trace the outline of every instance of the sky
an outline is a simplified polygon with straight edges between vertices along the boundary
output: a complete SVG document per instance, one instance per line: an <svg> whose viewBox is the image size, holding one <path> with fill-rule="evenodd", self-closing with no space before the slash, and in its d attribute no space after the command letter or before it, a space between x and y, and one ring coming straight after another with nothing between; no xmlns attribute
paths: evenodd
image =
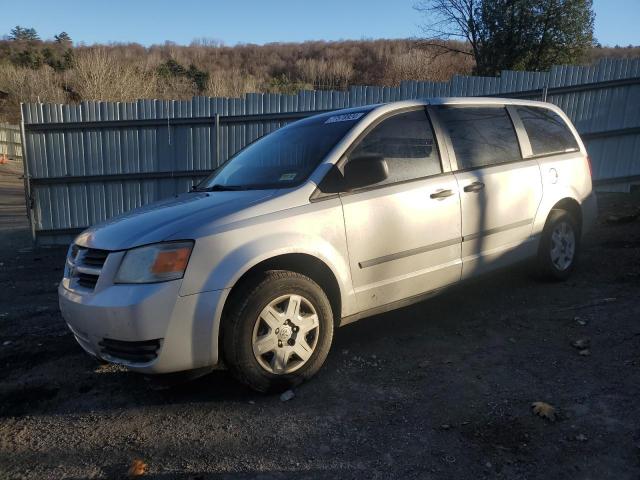
<svg viewBox="0 0 640 480"><path fill-rule="evenodd" d="M222 41L227 45L243 43L298 42L308 40L370 39L375 38L407 38L420 36L421 15L412 8L416 0L328 0L316 1L296 0L32 0L1 0L4 4L0 18L0 36L5 35L16 25L35 28L44 40L62 31L68 32L74 41L87 43L134 42L146 45L163 43L168 40L181 44L189 44L194 38L205 38ZM640 0L594 0L596 38L603 45L640 45Z"/></svg>

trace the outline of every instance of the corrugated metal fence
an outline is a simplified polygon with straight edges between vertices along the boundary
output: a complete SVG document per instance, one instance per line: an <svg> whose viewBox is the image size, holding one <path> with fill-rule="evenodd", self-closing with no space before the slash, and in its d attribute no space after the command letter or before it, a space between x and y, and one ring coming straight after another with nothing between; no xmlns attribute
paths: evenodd
<svg viewBox="0 0 640 480"><path fill-rule="evenodd" d="M5 164L12 162L22 165L22 143L21 139L20 126L2 123L0 123L0 163Z"/></svg>
<svg viewBox="0 0 640 480"><path fill-rule="evenodd" d="M248 143L290 121L320 111L407 99L443 96L500 96L548 100L564 109L585 139L593 162L594 177L602 189L628 189L631 183L640 181L640 59L605 59L592 66L555 66L548 72L523 72L505 71L498 77L455 77L449 82L403 82L400 87L357 86L345 91L302 91L295 95L267 94L249 94L242 98L217 98L195 97L189 101L140 100L132 103L86 102L77 105L23 104L22 109L26 157L25 172L29 179L27 192L34 237L43 243L66 242L78 230L138 206L187 190L194 182Z"/></svg>
<svg viewBox="0 0 640 480"><path fill-rule="evenodd" d="M8 231L9 229L22 228L27 224L24 190L22 152L20 126L0 123L0 232Z"/></svg>

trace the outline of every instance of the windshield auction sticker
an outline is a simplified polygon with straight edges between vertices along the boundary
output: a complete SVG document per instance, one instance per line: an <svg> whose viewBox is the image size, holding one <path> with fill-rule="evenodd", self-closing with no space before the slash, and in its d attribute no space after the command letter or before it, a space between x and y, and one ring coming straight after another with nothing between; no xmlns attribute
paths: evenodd
<svg viewBox="0 0 640 480"><path fill-rule="evenodd" d="M291 181L295 179L296 175L296 173L285 173L281 175L279 180L282 181Z"/></svg>
<svg viewBox="0 0 640 480"><path fill-rule="evenodd" d="M360 113L355 113L338 115L329 117L324 123L326 124L339 122L352 121L360 119L366 112L358 112Z"/></svg>

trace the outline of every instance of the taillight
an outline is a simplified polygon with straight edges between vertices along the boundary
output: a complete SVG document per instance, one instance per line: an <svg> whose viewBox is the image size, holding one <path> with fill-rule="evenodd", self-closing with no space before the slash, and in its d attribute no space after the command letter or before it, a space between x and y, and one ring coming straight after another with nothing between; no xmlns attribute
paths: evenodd
<svg viewBox="0 0 640 480"><path fill-rule="evenodd" d="M588 167L588 169L590 177L592 177L593 176L592 171L592 165L591 161L590 156L587 155L586 160Z"/></svg>

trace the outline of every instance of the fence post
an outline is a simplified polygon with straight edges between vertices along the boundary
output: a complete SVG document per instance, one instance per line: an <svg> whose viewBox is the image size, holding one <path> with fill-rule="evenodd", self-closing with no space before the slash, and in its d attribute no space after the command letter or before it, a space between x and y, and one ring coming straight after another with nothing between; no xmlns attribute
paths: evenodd
<svg viewBox="0 0 640 480"><path fill-rule="evenodd" d="M214 121L215 123L215 163L216 169L220 164L220 115L216 112Z"/></svg>
<svg viewBox="0 0 640 480"><path fill-rule="evenodd" d="M32 197L31 188L31 178L29 170L27 147L27 143L25 131L24 116L24 111L22 111L20 128L22 149L23 171L24 188L25 200L25 204L27 211L27 216L29 220L33 242L36 243L37 240L36 235L36 231L35 218L33 209L35 203ZM21 102L21 110L24 110L24 104Z"/></svg>

